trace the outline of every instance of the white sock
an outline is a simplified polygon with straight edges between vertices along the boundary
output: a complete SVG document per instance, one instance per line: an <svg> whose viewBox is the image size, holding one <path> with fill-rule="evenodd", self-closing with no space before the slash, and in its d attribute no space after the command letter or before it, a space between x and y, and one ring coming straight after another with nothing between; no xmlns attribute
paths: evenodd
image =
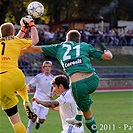
<svg viewBox="0 0 133 133"><path fill-rule="evenodd" d="M81 108L77 107L77 115L83 115L83 112L79 109Z"/></svg>
<svg viewBox="0 0 133 133"><path fill-rule="evenodd" d="M77 113L79 115L83 115L83 112L80 110L78 110Z"/></svg>
<svg viewBox="0 0 133 133"><path fill-rule="evenodd" d="M36 122L39 123L39 118L37 116Z"/></svg>
<svg viewBox="0 0 133 133"><path fill-rule="evenodd" d="M34 125L34 121L33 123L30 119L28 122L27 131L27 133L31 133L32 130Z"/></svg>

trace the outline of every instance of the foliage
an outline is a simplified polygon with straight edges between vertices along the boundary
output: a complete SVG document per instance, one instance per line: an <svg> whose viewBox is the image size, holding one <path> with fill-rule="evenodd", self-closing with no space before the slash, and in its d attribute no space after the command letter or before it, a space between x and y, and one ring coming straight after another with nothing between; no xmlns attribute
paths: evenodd
<svg viewBox="0 0 133 133"><path fill-rule="evenodd" d="M15 18L11 12L8 12L6 15L5 23L6 22L10 22L15 23Z"/></svg>
<svg viewBox="0 0 133 133"><path fill-rule="evenodd" d="M39 19L35 19L36 23L44 23L48 24L49 23L58 22L64 20L84 19L97 19L101 16L103 16L105 21L109 21L112 27L117 26L117 20L123 19L124 20L133 20L132 14L133 10L133 1L131 0L125 0L127 1L119 0L101 0L103 1L95 0L96 1L92 0L68 0L64 2L64 0L38 0L44 5L45 11L43 17L42 17ZM1 24L5 22L5 20L8 20L16 24L19 24L19 22L22 16L24 16L27 14L27 10L26 10L28 5L32 0L23 1L21 0L1 0L0 3L0 17L1 15L0 24ZM14 20L6 14L12 14L9 16L14 16Z"/></svg>

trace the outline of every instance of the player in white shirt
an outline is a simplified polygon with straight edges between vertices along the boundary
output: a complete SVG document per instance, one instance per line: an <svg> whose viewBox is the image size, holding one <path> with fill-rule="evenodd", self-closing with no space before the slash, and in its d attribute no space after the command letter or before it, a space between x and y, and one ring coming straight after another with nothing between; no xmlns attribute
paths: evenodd
<svg viewBox="0 0 133 133"><path fill-rule="evenodd" d="M84 129L82 125L80 128L75 126L75 125L68 124L66 121L67 118L72 118L76 115L77 111L76 103L75 102L71 94L71 92L69 88L69 82L68 78L64 75L57 75L59 76L55 76L55 77L52 81L53 89L54 93L59 96L58 98L53 101L52 100L50 101L42 101L42 100L35 97L31 100L36 101L37 104L42 105L46 107L50 108L54 110L58 110L59 111L62 123L62 125L63 131L60 133L84 133Z"/></svg>
<svg viewBox="0 0 133 133"><path fill-rule="evenodd" d="M38 98L43 101L48 100L50 100L52 97L52 87L51 82L54 77L51 73L52 69L52 62L50 61L44 61L43 64L44 72L42 73L37 74L37 75L30 80L27 86L28 87L28 91L30 91L31 87L35 85L36 86L36 90L34 94L34 97ZM28 121L27 132L30 133L31 133L33 127L36 120L36 129L39 129L40 125L40 124L44 123L45 120L48 113L49 109L43 106L36 103L37 102L32 102L32 106L35 114L35 117L32 119Z"/></svg>

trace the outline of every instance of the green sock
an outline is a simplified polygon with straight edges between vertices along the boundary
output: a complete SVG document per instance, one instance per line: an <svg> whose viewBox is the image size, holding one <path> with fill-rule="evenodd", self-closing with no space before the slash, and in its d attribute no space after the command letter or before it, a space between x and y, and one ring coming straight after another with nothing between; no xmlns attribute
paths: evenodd
<svg viewBox="0 0 133 133"><path fill-rule="evenodd" d="M93 116L91 119L85 119L85 124L87 128L92 132L90 133L98 133L97 128L96 122Z"/></svg>
<svg viewBox="0 0 133 133"><path fill-rule="evenodd" d="M77 114L75 117L76 120L81 121L82 121L82 114L83 114L79 107L77 107L77 111L78 109Z"/></svg>
<svg viewBox="0 0 133 133"><path fill-rule="evenodd" d="M75 118L76 120L81 121L82 121L82 115L78 115L78 113Z"/></svg>

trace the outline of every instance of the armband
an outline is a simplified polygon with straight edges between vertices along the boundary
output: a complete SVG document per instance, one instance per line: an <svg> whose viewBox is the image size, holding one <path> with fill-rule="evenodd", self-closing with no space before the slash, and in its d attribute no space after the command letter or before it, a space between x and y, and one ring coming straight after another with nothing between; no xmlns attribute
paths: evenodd
<svg viewBox="0 0 133 133"><path fill-rule="evenodd" d="M21 32L22 32L26 33L27 29L26 27L22 26L21 28Z"/></svg>
<svg viewBox="0 0 133 133"><path fill-rule="evenodd" d="M36 25L35 24L33 21L32 21L27 24L31 27Z"/></svg>

